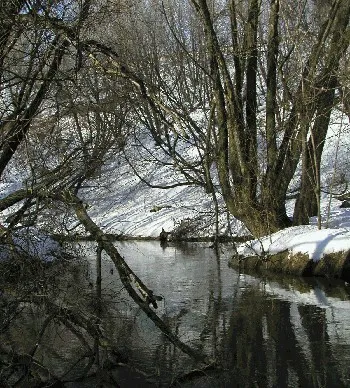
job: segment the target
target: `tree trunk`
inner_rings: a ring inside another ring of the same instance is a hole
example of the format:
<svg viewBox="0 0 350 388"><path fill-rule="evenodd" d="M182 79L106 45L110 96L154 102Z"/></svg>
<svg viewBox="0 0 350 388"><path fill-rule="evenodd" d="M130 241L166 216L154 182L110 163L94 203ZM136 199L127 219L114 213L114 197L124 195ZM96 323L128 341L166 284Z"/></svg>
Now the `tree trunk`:
<svg viewBox="0 0 350 388"><path fill-rule="evenodd" d="M237 189L229 198L224 198L230 212L236 218L243 222L246 227L254 237L260 237L277 231L284 228L292 225L292 223L286 212L285 203L285 197L282 195L283 200L277 201L273 191L269 191L267 194L265 193L264 198L260 200L253 200L250 193L245 190L243 184L243 188L239 193Z"/></svg>
<svg viewBox="0 0 350 388"><path fill-rule="evenodd" d="M308 149L308 151L305 159L303 162L302 170L301 185L300 189L295 205L294 209L293 222L294 225L305 225L309 224L309 218L318 215L319 190L317 189L320 176L317 172L317 170L314 165L312 155L311 157L312 150Z"/></svg>
<svg viewBox="0 0 350 388"><path fill-rule="evenodd" d="M318 215L319 221L319 228L321 227L320 210L320 183L321 175L320 173L321 161L323 149L326 138L332 112L335 102L335 90L338 85L336 73L338 69L340 60L343 54L348 47L350 39L348 34L341 33L346 30L350 16L350 6L344 4L337 18L336 28L333 34L331 43L329 45L324 68L313 84L314 89L316 94L313 99L315 118L313 125L309 131L310 135L309 141L305 136L304 145L306 153L303 158L301 185L300 191L295 206L293 219L294 225L309 224L309 217Z"/></svg>

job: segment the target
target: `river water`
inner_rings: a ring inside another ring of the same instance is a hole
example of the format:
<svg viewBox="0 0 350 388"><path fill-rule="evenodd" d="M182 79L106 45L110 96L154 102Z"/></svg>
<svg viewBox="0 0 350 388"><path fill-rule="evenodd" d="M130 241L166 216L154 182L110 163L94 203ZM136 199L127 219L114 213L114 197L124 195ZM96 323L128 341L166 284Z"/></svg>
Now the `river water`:
<svg viewBox="0 0 350 388"><path fill-rule="evenodd" d="M118 249L133 270L154 293L163 297L156 312L182 341L216 361L221 369L211 368L201 371L202 367L168 341L154 324L131 299L123 288L114 265L108 256L102 255L102 305L100 330L106 340L100 342L99 363L113 371L115 380L121 388L166 387L171 386L209 388L232 387L350 387L350 286L342 282L310 278L264 277L239 273L227 266L233 247L223 245L218 255L204 243L192 243L163 247L157 242L129 242L115 242ZM13 314L10 328L0 325L0 387L2 375L9 382L18 379L19 374L10 370L9 354L15 349L17 353L34 355L42 367L38 372L43 379L43 371L49 371L61 380L73 382L63 385L68 388L98 386L93 378L78 382L74 381L81 371L86 370L86 349L92 348L85 331L69 323L62 312L75 324L77 316L96 316L96 248L89 244L82 244L81 249L86 257L66 273L58 271L47 280L48 284L38 287L39 272L35 270L35 284L30 283L25 291L25 278L18 282L25 295L34 294L24 303L16 304L20 310L15 319ZM47 300L48 293L54 304L70 310L54 310ZM13 288L0 285L9 300ZM1 301L3 314L9 311L10 304ZM122 359L129 367L114 367ZM36 302L39 297L46 301L41 304ZM43 276L47 279L47 269L43 269Z"/></svg>
<svg viewBox="0 0 350 388"><path fill-rule="evenodd" d="M185 244L163 248L156 242L123 242L116 245L130 266L155 293L163 296L164 300L159 303L158 314L165 319L182 341L218 360L223 367L220 373L208 371L201 377L189 378L197 373L191 373L181 380L181 386L214 387L335 387L350 386L350 287L342 282L278 277L268 279L239 273L228 267L228 259L232 251L231 247L225 245L218 256L206 243ZM130 362L148 372L152 382L165 386L187 372L195 370L198 366L166 340L156 327L123 292L117 275L109 258L103 257L103 288L106 299L117 290L121 290L119 302L114 304L112 310L117 311L119 332L116 339L121 348L127 353ZM94 260L91 256L89 269L92 279L95 269Z"/></svg>

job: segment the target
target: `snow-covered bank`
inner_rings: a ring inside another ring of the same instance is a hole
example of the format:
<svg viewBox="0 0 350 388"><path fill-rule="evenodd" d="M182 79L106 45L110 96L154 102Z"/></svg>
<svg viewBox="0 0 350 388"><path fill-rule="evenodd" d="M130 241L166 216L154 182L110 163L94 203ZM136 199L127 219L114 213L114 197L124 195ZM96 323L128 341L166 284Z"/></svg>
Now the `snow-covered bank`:
<svg viewBox="0 0 350 388"><path fill-rule="evenodd" d="M207 237L215 234L215 216L212 195L206 193L204 188L194 185L186 185L184 178L174 167L166 163L160 164L153 160L149 160L150 156L142 153L138 146L128 145L126 151L133 163L131 167L122 155L109 165L99 178L95 179L82 193L84 199L89 205L89 214L102 229L105 233L135 237L158 237L162 229L170 231L183 226L190 220L194 229L193 237ZM222 210L219 218L220 226L220 234L228 234L228 216L224 208L221 196L217 195ZM230 217L231 234L240 236L250 234L241 222ZM145 137L143 146L147 149L154 147L154 140ZM135 170L144 180L135 175ZM185 152L190 153L191 148ZM158 151L152 149L152 153ZM165 158L159 155L159 159Z"/></svg>
<svg viewBox="0 0 350 388"><path fill-rule="evenodd" d="M320 260L324 255L337 252L347 252L350 248L350 228L331 228L318 230L316 226L309 225L307 226L301 226L291 227L280 231L269 236L264 237L258 240L252 240L238 246L238 253L243 256L260 256L273 255L287 250L292 256L299 253L304 254L314 261Z"/></svg>
<svg viewBox="0 0 350 388"><path fill-rule="evenodd" d="M335 277L350 282L350 265L349 261L350 243L350 209L335 208L332 212L327 212L323 226L320 230L314 224L291 227L262 238L248 241L237 246L238 255L234 255L229 262L234 267L238 266L247 270L256 270L278 272L302 276L312 276ZM324 227L332 224L332 228ZM315 223L314 219L310 222Z"/></svg>

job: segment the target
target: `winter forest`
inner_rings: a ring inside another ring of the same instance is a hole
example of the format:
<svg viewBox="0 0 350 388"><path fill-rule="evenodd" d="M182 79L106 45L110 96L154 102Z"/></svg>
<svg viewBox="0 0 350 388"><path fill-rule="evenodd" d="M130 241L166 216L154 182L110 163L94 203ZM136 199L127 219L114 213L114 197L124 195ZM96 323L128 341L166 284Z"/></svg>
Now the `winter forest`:
<svg viewBox="0 0 350 388"><path fill-rule="evenodd" d="M100 223L98 215L111 209L109 205L95 206L99 198L108 197L120 210L127 206L116 193L122 186L134 182L163 193L177 192L182 202L188 190L195 190L197 203L206 198L211 230L208 236L217 248L223 229L227 235L233 223L239 223L243 235L258 239L293 226L308 225L312 217L320 230L323 198L335 197L350 202L348 153L350 125L350 0L0 0L0 379L0 386L10 387L63 386L93 375L106 386L121 386L122 377L109 374L109 384L102 377L102 360L113 353L114 363L127 364L110 334L101 329L104 254L111 262L110 274L116 273L132 304L143 312L169 342L193 361L197 371L218 371L222 366L217 358L187 341L155 309L164 302L163 290L153 290L113 241L115 232L108 229L106 220ZM65 374L55 373L40 349L48 332L58 331L62 325L81 350L77 359L65 359ZM96 259L96 279L79 279L77 259L85 248L71 244L77 237L89 239ZM20 334L19 322L24 311L42 316L34 334L35 340L19 347L12 345ZM67 298L61 293L71 287L82 288L80 282L96 291L93 310L87 297L81 297L81 309L74 308L74 296ZM182 228L201 228L199 224L187 225L188 218L174 220L180 240ZM152 211L167 213L174 205L154 202ZM153 234L159 235L167 224L165 215ZM327 138L333 141L332 153L325 158ZM131 207L139 194L130 190ZM337 375L335 386L343 386L344 381ZM278 386L267 380L260 386ZM298 381L311 382L301 373ZM276 323L270 314L267 325ZM124 214L124 225L132 221ZM37 288L41 280L47 289ZM62 280L59 275L64 272L69 274Z"/></svg>

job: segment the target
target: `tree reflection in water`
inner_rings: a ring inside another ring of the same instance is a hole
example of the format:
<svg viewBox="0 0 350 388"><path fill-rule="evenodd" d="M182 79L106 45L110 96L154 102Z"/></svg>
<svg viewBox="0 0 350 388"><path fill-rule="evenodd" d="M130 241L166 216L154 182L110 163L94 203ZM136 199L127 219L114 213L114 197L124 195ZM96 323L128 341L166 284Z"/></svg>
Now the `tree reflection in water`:
<svg viewBox="0 0 350 388"><path fill-rule="evenodd" d="M331 345L328 333L328 326L325 309L312 305L298 305L295 310L292 302L269 298L260 287L252 287L243 292L231 314L229 334L224 345L223 359L230 372L227 377L227 386L248 387L343 387L348 386L349 366L338 365L334 353L340 350ZM297 328L292 322L296 319L301 320L301 327ZM349 346L346 351L349 355Z"/></svg>
<svg viewBox="0 0 350 388"><path fill-rule="evenodd" d="M87 375L86 371L95 372L95 380L82 381L80 387L105 379L103 373L108 372L121 387L129 387L132 381L137 381L138 387L155 386L166 387L170 386L209 388L232 387L350 387L350 347L348 323L350 307L348 287L342 284L330 287L322 282L279 278L272 281L253 276L241 275L227 267L227 257L214 254L212 250L194 245L184 248L169 248L156 250L151 243L130 244L125 247L125 256L133 258L132 267L157 290L164 292L165 304L158 309L162 317L182 340L216 360L221 369L208 368L201 371L201 366L173 346L168 340L127 297L116 274L110 271L110 262L104 257L96 259L95 249L88 268L84 262L72 266L42 269L43 287L32 283L30 277L16 278L12 285L5 285L9 278L1 277L0 287L6 292L0 303L0 381L18 381L22 375L33 381L72 381ZM334 296L333 300L345 302L342 306L330 307L311 301L310 296L316 293L321 297ZM148 373L147 377L130 370L120 368L120 361ZM13 363L20 356L29 356L29 364ZM32 375L24 374L23 368L31 369ZM145 253L148 246L153 255ZM298 294L300 298L287 297ZM27 385L28 379L20 382Z"/></svg>

